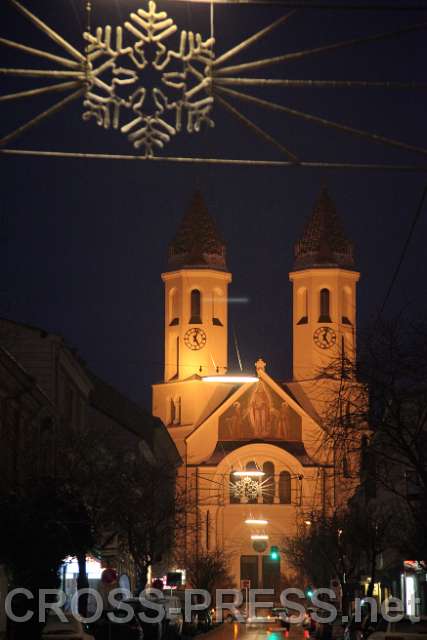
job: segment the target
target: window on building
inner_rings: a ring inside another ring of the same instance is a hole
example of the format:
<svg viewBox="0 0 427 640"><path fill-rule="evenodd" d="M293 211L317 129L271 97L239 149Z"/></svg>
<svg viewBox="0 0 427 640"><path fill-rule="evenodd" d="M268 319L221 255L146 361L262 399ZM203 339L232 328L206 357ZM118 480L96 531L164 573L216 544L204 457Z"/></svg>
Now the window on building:
<svg viewBox="0 0 427 640"><path fill-rule="evenodd" d="M263 471L265 475L262 480L263 482L263 503L268 504L273 504L275 495L275 485L274 474L275 470L273 462L268 461L263 464Z"/></svg>
<svg viewBox="0 0 427 640"><path fill-rule="evenodd" d="M67 421L71 422L73 418L74 408L74 393L71 385L65 382L64 391L64 416Z"/></svg>
<svg viewBox="0 0 427 640"><path fill-rule="evenodd" d="M176 288L173 288L169 294L169 326L174 326L179 324L178 296L178 292Z"/></svg>
<svg viewBox="0 0 427 640"><path fill-rule="evenodd" d="M297 325L308 324L308 293L307 288L301 287L297 293Z"/></svg>
<svg viewBox="0 0 427 640"><path fill-rule="evenodd" d="M190 324L202 324L201 313L201 293L198 289L191 290L191 311Z"/></svg>
<svg viewBox="0 0 427 640"><path fill-rule="evenodd" d="M352 308L351 299L351 291L349 287L344 287L342 294L342 323L350 325L352 324L351 319L352 311L351 306Z"/></svg>
<svg viewBox="0 0 427 640"><path fill-rule="evenodd" d="M246 464L246 470L250 471L254 471L259 469L255 461L251 461ZM258 501L258 496L248 496L248 503L251 504L256 504ZM257 478L254 480L258 480Z"/></svg>
<svg viewBox="0 0 427 640"><path fill-rule="evenodd" d="M170 399L170 424L174 424L177 425L181 424L181 398L177 396L177 397Z"/></svg>
<svg viewBox="0 0 427 640"><path fill-rule="evenodd" d="M320 309L319 322L331 322L330 311L330 292L327 288L323 288L320 292Z"/></svg>
<svg viewBox="0 0 427 640"><path fill-rule="evenodd" d="M175 421L175 403L173 398L169 398L169 418L168 422L169 424L173 424Z"/></svg>
<svg viewBox="0 0 427 640"><path fill-rule="evenodd" d="M212 293L212 322L214 326L223 326L223 322L221 320L221 315L220 310L222 302L221 303L222 292L218 289L214 289Z"/></svg>
<svg viewBox="0 0 427 640"><path fill-rule="evenodd" d="M286 471L281 471L279 478L279 499L281 504L291 504L292 499L291 492L291 477L290 473Z"/></svg>
<svg viewBox="0 0 427 640"><path fill-rule="evenodd" d="M45 477L53 473L54 463L54 425L53 420L49 417L43 418L40 424L39 461L39 472L41 476Z"/></svg>
<svg viewBox="0 0 427 640"><path fill-rule="evenodd" d="M240 503L240 499L235 490L235 486L237 481L237 479L233 472L232 473L231 471L229 480L230 492L230 504L236 504Z"/></svg>

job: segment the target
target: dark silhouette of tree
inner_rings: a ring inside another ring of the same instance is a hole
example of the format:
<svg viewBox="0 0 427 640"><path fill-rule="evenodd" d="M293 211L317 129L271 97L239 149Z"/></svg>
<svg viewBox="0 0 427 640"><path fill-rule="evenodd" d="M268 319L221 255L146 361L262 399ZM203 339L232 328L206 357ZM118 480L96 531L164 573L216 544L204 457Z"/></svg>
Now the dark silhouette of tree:
<svg viewBox="0 0 427 640"><path fill-rule="evenodd" d="M188 558L187 563L187 580L193 588L203 589L209 592L214 602L215 600L215 590L222 588L234 588L233 578L230 573L230 559L227 553L222 549L216 549L211 551L202 550L199 554L195 554Z"/></svg>

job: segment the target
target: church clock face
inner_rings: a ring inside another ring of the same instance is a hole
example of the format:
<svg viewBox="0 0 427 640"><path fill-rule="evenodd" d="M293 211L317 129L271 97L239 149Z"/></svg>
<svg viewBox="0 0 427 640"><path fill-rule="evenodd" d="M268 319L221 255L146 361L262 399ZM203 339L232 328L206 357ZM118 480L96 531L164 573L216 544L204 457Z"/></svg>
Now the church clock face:
<svg viewBox="0 0 427 640"><path fill-rule="evenodd" d="M202 349L205 345L207 341L207 337L205 332L200 328L191 328L185 333L184 337L184 341L187 347L192 350L198 350Z"/></svg>
<svg viewBox="0 0 427 640"><path fill-rule="evenodd" d="M316 345L317 346L322 349L328 349L332 347L336 344L336 334L332 328L325 326L317 328L313 335L313 340Z"/></svg>

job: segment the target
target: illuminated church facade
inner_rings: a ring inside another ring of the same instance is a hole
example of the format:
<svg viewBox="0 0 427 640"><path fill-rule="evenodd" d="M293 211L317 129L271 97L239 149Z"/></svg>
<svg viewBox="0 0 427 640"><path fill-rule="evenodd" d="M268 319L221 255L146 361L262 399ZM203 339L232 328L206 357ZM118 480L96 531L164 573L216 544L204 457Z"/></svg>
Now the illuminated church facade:
<svg viewBox="0 0 427 640"><path fill-rule="evenodd" d="M162 418L184 461L179 474L189 502L188 529L184 544L184 557L219 548L230 554L232 572L236 586L249 585L253 588L279 588L292 582L292 572L282 552L278 561L270 559L271 546L281 548L286 537L302 534L316 513L327 513L347 499L349 488L343 473L337 473L337 467L349 462L338 458L326 437L321 419L336 384L324 375L325 367L334 360L355 358L356 290L359 274L354 266L353 247L344 232L334 204L326 189L322 188L301 238L295 245L295 264L290 276L293 300L293 376L289 382L276 381L270 376L265 362L259 357L251 374L233 376L228 371L228 287L233 277L227 268L225 246L200 194L196 193L169 248L168 271L162 274L165 290L165 348L164 381L153 386L153 414Z"/></svg>

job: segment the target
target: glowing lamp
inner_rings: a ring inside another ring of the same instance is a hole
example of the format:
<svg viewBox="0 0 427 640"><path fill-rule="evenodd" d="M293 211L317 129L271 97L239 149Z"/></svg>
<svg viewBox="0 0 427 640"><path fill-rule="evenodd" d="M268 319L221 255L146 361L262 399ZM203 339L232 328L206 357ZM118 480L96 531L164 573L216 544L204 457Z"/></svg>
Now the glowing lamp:
<svg viewBox="0 0 427 640"><path fill-rule="evenodd" d="M206 376L202 377L202 382L213 382L236 383L241 383L239 384L259 382L259 378L255 376L243 375L216 375L212 376Z"/></svg>
<svg viewBox="0 0 427 640"><path fill-rule="evenodd" d="M263 477L266 473L260 470L243 470L241 471L235 471L234 470L233 475L239 477Z"/></svg>
<svg viewBox="0 0 427 640"><path fill-rule="evenodd" d="M264 519L261 519L249 518L245 520L245 523L249 525L259 525L259 526L268 524L268 521Z"/></svg>
<svg viewBox="0 0 427 640"><path fill-rule="evenodd" d="M251 536L251 540L268 540L269 538L270 537L266 534L252 534Z"/></svg>

